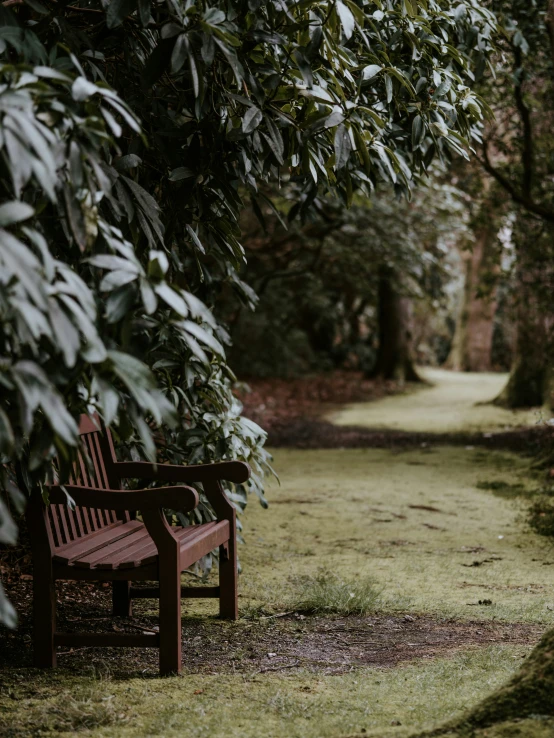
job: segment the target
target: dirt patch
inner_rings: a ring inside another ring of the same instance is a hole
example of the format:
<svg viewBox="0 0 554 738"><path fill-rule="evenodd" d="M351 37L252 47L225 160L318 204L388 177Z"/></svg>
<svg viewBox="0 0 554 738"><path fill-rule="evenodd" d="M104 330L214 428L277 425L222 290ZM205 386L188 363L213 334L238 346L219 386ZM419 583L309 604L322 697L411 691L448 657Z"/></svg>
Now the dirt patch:
<svg viewBox="0 0 554 738"><path fill-rule="evenodd" d="M300 669L325 674L340 674L361 666L393 667L404 661L444 656L463 648L496 644L533 645L541 635L542 627L533 625L474 621L461 622L407 614L395 617L382 615L358 617L310 617L297 613L287 613L280 616L228 623L210 618L184 618L183 623L184 669L191 674L238 673L267 673ZM114 618L110 616L110 589L96 584L60 582L58 586L58 628L64 632L156 632L159 624L150 607L156 608L155 602L138 602L134 618ZM122 677L157 674L157 651L153 649L125 649L125 659L120 649L100 648L59 649L58 666L83 674L94 669ZM2 667L22 668L31 666L31 581L25 577L7 587L20 615L20 626L17 631L4 633L0 663Z"/></svg>

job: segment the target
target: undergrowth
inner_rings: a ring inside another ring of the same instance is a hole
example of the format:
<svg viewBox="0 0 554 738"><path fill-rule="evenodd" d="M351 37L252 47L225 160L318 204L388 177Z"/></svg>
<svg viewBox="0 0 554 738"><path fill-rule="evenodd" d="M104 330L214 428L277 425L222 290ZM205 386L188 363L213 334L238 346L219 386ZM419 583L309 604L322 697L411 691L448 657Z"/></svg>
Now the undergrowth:
<svg viewBox="0 0 554 738"><path fill-rule="evenodd" d="M381 602L382 589L377 586L375 580L367 576L354 579L344 579L335 573L327 570L320 570L317 574L312 576L308 575L301 577L297 586L299 591L296 597L290 604L290 608L300 613L313 614L363 615L375 612Z"/></svg>
<svg viewBox="0 0 554 738"><path fill-rule="evenodd" d="M549 537L554 537L554 496L550 495L543 495L535 502L531 506L529 510L528 520L529 524L538 534Z"/></svg>

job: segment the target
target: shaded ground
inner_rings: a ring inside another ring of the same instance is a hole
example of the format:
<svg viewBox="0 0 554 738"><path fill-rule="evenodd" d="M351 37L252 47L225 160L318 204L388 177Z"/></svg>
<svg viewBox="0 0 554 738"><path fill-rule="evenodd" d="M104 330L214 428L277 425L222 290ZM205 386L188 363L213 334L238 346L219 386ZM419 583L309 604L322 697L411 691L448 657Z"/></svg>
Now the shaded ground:
<svg viewBox="0 0 554 738"><path fill-rule="evenodd" d="M270 429L270 444L276 448L318 449L355 448L377 448L390 449L423 448L441 444L463 446L474 445L488 449L503 449L530 455L554 449L554 427L547 425L540 425L512 430L493 432L463 432L447 434L442 433L412 432L385 430L377 430L361 426L341 426L317 417L310 418L292 417L276 419Z"/></svg>
<svg viewBox="0 0 554 738"><path fill-rule="evenodd" d="M259 424L271 433L275 426L280 426L294 419L316 417L349 403L369 403L404 390L394 381L369 380L359 371L335 371L320 375L288 379L272 378L264 379L254 378L245 383L238 389L238 394L244 406L245 415Z"/></svg>
<svg viewBox="0 0 554 738"><path fill-rule="evenodd" d="M443 443L451 445L477 445L491 449L504 449L527 454L554 450L554 428L543 422L546 418L539 408L513 412L494 406L490 402L502 390L508 375L497 373L483 374L459 373L430 368L418 369L428 384L403 387L394 382L384 382L365 379L361 372L335 372L316 377L290 379L253 379L240 394L247 416L264 427L269 432L269 444L273 447L316 449L321 448L404 448Z"/></svg>
<svg viewBox="0 0 554 738"><path fill-rule="evenodd" d="M452 714L477 701L482 691L490 691L503 682L515 670L529 650L527 646L495 645L457 651L447 658L419 660L388 669L359 666L343 673L327 674L301 670L254 673L187 674L179 678L113 678L109 665L91 667L81 676L60 669L51 674L23 669L0 673L0 721L2 738L26 738L30 736L90 736L96 738L135 738L145 736L208 738L329 738L359 733L376 738L409 736L411 727L429 725L439 717Z"/></svg>
<svg viewBox="0 0 554 738"><path fill-rule="evenodd" d="M186 618L183 625L184 673L263 673L284 670L306 670L321 674L339 674L361 666L393 667L402 662L420 658L435 658L468 646L499 644L532 645L540 636L541 628L535 625L474 621L439 620L417 615L392 616L378 615L360 617L306 616L295 611L276 617L264 617L234 625L203 618ZM58 585L60 631L90 632L123 631L137 633L157 631L156 602L139 603L133 618L110 618L110 591L100 585L85 583L74 585L63 582ZM123 662L120 649L100 648L60 649L58 662L60 667L82 674L92 667L109 670L112 676L126 678L137 675L157 675L157 651L148 649L126 649ZM10 598L22 614L20 628L3 640L0 667L27 668L32 665L30 612L31 582L25 577L9 587Z"/></svg>

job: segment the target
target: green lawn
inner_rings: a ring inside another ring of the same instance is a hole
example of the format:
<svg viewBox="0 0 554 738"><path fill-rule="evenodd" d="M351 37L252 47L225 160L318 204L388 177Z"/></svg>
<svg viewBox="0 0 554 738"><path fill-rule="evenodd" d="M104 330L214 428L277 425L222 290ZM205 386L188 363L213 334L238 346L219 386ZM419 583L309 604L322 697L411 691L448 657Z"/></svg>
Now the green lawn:
<svg viewBox="0 0 554 738"><path fill-rule="evenodd" d="M402 452L378 450L277 451L275 462L283 483L269 489L270 510L263 510L253 501L244 517L245 546L240 549L243 572L240 586L241 622L229 625L212 621L216 606L213 601L187 603L184 615L207 618L210 636L224 644L237 632L247 642L249 629L299 605L311 592L317 572L335 571L345 587L370 586L379 615L411 614L462 620L519 622L547 626L554 621L554 594L552 587L553 548L527 528L524 519L525 497L514 496L511 491L531 490L537 483L528 474L528 460L506 453L447 447ZM245 654L237 652L236 661L218 672L217 659L206 669L186 668L183 677L158 679L152 666L141 679L131 672L126 678L123 651L114 677L113 662L91 652L91 670L71 668L71 655L61 658L62 668L49 674L21 668L0 671L0 722L3 736L61 735L112 736L269 736L277 738L340 736L366 731L369 736L403 736L461 713L511 676L533 645L529 643L471 644L390 665L355 664L334 674L320 665L255 672L248 667ZM147 618L152 602L140 603L139 615ZM284 633L297 624L278 618Z"/></svg>

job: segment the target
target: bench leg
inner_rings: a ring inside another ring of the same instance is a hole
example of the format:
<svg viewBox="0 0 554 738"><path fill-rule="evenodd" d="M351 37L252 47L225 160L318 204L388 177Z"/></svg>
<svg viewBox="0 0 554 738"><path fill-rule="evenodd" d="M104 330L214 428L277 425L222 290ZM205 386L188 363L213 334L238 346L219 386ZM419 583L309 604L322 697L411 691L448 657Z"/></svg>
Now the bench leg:
<svg viewBox="0 0 554 738"><path fill-rule="evenodd" d="M231 536L227 544L220 546L219 569L220 599L220 618L235 620L238 618L238 577L236 547L236 533L235 526L231 525Z"/></svg>
<svg viewBox="0 0 554 738"><path fill-rule="evenodd" d="M160 672L162 676L181 673L181 645L181 573L178 561L170 562L165 560L160 567L160 600L159 607L160 616L159 621L160 643Z"/></svg>
<svg viewBox="0 0 554 738"><path fill-rule="evenodd" d="M132 613L132 601L130 595L130 591L131 581L120 581L114 580L112 588L112 612L114 616L131 617Z"/></svg>
<svg viewBox="0 0 554 738"><path fill-rule="evenodd" d="M56 627L56 598L55 583L51 569L50 560L43 566L35 566L33 574L33 630L34 666L41 668L51 668L56 666L56 651L54 643L54 635Z"/></svg>

